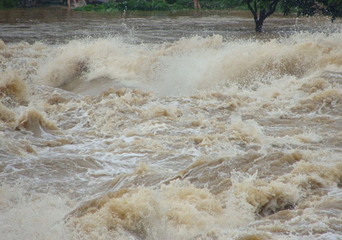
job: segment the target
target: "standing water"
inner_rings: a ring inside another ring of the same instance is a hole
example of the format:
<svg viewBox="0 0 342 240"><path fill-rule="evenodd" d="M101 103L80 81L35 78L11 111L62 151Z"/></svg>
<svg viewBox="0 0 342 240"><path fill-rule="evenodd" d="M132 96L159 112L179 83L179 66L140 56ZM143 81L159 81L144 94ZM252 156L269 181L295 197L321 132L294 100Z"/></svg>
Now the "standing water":
<svg viewBox="0 0 342 240"><path fill-rule="evenodd" d="M249 12L221 11L217 12L141 13L109 13L71 12L61 8L0 11L0 163L0 240L29 239L146 239L150 240L249 239L342 239L342 32L338 21L333 24L327 18L286 18L276 15L267 20L264 28L267 33L257 36L253 32L254 24Z"/></svg>

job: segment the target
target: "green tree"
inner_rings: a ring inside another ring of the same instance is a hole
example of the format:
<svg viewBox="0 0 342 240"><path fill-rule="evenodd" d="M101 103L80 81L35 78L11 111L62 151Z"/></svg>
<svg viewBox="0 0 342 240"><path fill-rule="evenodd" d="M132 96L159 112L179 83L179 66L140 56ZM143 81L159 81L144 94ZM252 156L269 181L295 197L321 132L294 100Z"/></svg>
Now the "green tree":
<svg viewBox="0 0 342 240"><path fill-rule="evenodd" d="M242 3L247 5L248 9L252 12L254 18L255 24L255 32L261 32L265 19L271 15L277 10L282 12L286 15L292 12L297 12L297 15L307 16L311 16L317 13L321 13L325 15L329 15L332 17L332 21L337 17L342 17L342 0L242 0Z"/></svg>

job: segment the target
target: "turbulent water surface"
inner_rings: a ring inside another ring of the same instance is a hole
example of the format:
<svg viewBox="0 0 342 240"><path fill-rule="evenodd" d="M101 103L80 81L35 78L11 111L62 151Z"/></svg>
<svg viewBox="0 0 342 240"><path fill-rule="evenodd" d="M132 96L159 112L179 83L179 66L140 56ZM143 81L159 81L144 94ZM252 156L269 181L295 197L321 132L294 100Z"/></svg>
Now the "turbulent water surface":
<svg viewBox="0 0 342 240"><path fill-rule="evenodd" d="M60 8L0 11L0 205L0 240L29 239L145 239L151 240L248 239L342 239L342 35L339 21L332 23L326 18L299 18L275 16L265 21L265 34L254 36L253 21L248 12L114 13L84 13L68 11Z"/></svg>

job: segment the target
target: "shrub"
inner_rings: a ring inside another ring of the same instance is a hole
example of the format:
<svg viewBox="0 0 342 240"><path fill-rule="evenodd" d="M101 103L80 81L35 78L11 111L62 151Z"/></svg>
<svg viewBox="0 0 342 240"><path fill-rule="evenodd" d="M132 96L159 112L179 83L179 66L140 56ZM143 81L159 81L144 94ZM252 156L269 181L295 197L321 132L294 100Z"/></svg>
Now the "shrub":
<svg viewBox="0 0 342 240"><path fill-rule="evenodd" d="M193 9L193 0L165 0L167 1L161 0L122 0L113 3L111 0L109 2L93 6L94 5L88 5L74 9L77 11L138 11L136 10L143 11L154 11L152 10L161 11L173 11L187 9ZM200 2L202 9L225 9L238 6L240 0L200 0Z"/></svg>
<svg viewBox="0 0 342 240"><path fill-rule="evenodd" d="M18 6L19 1L17 0L0 0L0 9L5 8L13 8Z"/></svg>

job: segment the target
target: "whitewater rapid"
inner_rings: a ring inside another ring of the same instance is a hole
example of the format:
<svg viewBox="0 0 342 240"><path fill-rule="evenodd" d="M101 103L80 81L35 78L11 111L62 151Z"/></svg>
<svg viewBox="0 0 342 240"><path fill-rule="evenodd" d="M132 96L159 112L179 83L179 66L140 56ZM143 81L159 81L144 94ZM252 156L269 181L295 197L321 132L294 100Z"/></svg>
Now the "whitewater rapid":
<svg viewBox="0 0 342 240"><path fill-rule="evenodd" d="M342 34L336 30L329 32L298 32L286 37L263 39L228 39L219 34L182 37L175 41L144 43L130 42L123 36L89 37L51 44L43 41L27 42L0 42L0 239L190 239L342 239L342 164L341 160L342 132Z"/></svg>

